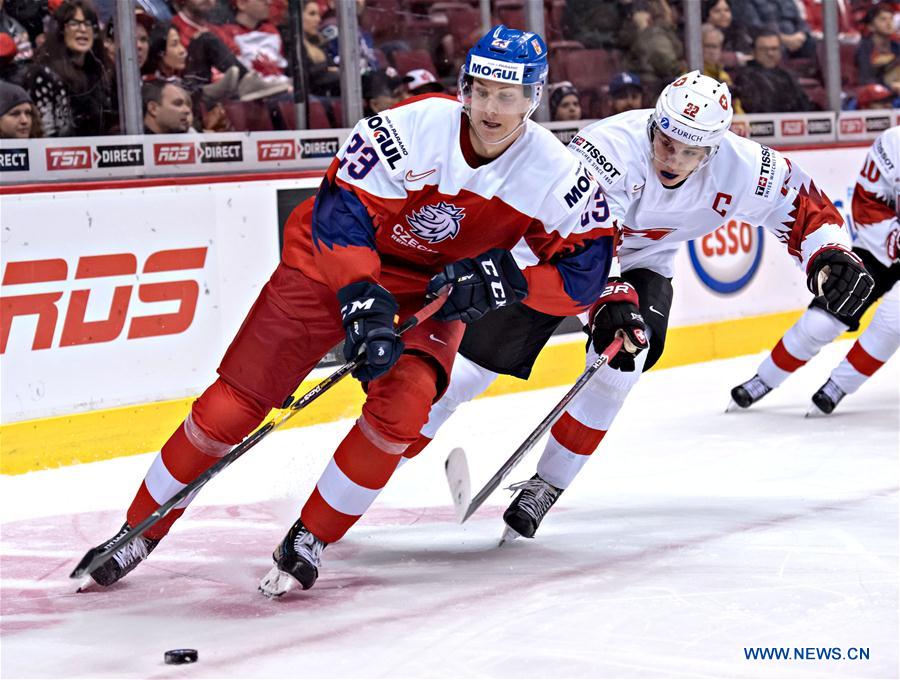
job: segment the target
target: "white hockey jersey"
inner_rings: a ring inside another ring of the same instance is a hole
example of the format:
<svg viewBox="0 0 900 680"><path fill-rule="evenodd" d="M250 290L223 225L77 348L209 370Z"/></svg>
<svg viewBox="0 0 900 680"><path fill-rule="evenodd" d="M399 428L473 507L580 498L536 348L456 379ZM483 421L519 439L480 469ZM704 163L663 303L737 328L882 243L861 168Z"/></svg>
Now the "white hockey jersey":
<svg viewBox="0 0 900 680"><path fill-rule="evenodd" d="M887 267L894 264L887 251L887 239L891 232L899 228L898 213L898 201L900 194L900 125L884 131L875 141L869 150L856 184L852 205L853 218L857 231L854 244L868 251Z"/></svg>
<svg viewBox="0 0 900 680"><path fill-rule="evenodd" d="M604 189L612 213L624 215L619 260L622 272L637 268L648 268L667 277L672 277L674 255L682 242L702 237L733 218L764 226L786 245L790 254L805 268L815 253L825 246L850 247L850 237L841 217L831 202L801 169L774 150L727 132L711 161L688 177L681 186L670 190L661 184L652 166L650 138L647 132L651 109L627 112L602 120L583 129L570 141L569 148L580 155Z"/></svg>

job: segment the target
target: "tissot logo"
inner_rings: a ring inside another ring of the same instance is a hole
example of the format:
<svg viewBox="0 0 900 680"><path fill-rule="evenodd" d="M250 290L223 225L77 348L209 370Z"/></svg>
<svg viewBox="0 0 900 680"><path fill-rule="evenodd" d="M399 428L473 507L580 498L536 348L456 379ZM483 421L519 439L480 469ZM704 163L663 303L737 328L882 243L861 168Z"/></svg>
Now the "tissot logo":
<svg viewBox="0 0 900 680"><path fill-rule="evenodd" d="M91 168L91 158L90 147L86 146L79 147L52 147L46 149L47 170L71 170Z"/></svg>
<svg viewBox="0 0 900 680"><path fill-rule="evenodd" d="M196 150L194 144L190 143L158 143L154 145L154 157L156 165L164 165L187 164L194 163L196 158Z"/></svg>
<svg viewBox="0 0 900 680"><path fill-rule="evenodd" d="M257 145L258 159L261 161L271 161L292 160L296 158L296 153L293 140L258 140Z"/></svg>
<svg viewBox="0 0 900 680"><path fill-rule="evenodd" d="M143 152L143 146L139 144L132 145L122 145L100 146L96 147L94 154L94 160L98 168L117 167L130 167L143 165L144 161Z"/></svg>
<svg viewBox="0 0 900 680"><path fill-rule="evenodd" d="M9 149L0 149L0 171L28 171L30 167L28 148L11 148Z"/></svg>

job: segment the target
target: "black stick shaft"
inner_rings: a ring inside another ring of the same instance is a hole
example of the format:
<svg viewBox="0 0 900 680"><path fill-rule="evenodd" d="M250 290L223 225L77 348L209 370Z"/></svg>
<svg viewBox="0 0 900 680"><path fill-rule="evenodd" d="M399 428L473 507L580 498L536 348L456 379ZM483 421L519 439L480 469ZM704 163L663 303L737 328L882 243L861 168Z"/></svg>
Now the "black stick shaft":
<svg viewBox="0 0 900 680"><path fill-rule="evenodd" d="M270 420L234 448L220 460L198 476L146 518L117 540L101 550L93 548L87 552L70 575L71 578L80 578L90 573L109 559L111 555L129 544L141 536L187 497L199 491L205 484L271 433L323 394L365 362L365 357L361 356L343 365L307 392L290 406L289 410ZM443 305L450 293L450 286L441 290L438 296L409 318L398 328L398 334L403 334L434 314Z"/></svg>
<svg viewBox="0 0 900 680"><path fill-rule="evenodd" d="M623 342L621 338L616 338L582 374L570 389L541 422L522 443L479 492L472 499L463 517L462 522L466 521L498 487L505 478L552 426L567 406L588 382L594 374L618 352Z"/></svg>

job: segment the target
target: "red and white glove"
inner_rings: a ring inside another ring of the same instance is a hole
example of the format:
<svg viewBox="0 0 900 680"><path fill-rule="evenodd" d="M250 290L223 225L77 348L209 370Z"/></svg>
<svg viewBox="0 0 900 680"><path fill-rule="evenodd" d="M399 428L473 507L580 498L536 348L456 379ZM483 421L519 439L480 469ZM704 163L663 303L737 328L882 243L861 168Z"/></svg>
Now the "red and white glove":
<svg viewBox="0 0 900 680"><path fill-rule="evenodd" d="M635 356L649 346L645 324L639 309L637 292L631 284L621 279L610 279L604 291L591 309L589 317L592 343L595 350L599 355L605 350L615 337L619 336L623 338L622 348L610 362L610 367L627 372L635 371Z"/></svg>

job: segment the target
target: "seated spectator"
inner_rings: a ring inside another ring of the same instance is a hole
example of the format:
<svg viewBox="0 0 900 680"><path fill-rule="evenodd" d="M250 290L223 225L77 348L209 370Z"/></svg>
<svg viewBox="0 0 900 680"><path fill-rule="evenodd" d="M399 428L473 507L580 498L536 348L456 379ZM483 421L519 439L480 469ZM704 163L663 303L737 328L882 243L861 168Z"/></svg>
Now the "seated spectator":
<svg viewBox="0 0 900 680"><path fill-rule="evenodd" d="M620 35L630 13L629 2L604 2L596 0L567 0L563 14L563 33L566 39L581 42L586 48L615 49L626 47L620 43Z"/></svg>
<svg viewBox="0 0 900 680"><path fill-rule="evenodd" d="M212 95L204 88L204 94L216 100L236 96L246 101L286 91L288 83L281 83L276 86L267 82L255 71L248 71L247 67L240 63L233 52L226 43L227 35L221 25L211 23L208 18L215 7L215 0L175 0L179 10L172 20L172 26L176 28L183 45L188 49L187 62L183 76L186 87L197 89L205 85L219 85ZM223 75L224 83L217 83L214 71Z"/></svg>
<svg viewBox="0 0 900 680"><path fill-rule="evenodd" d="M144 83L141 90L144 116L144 126L146 134L174 134L190 132L194 132L192 125L193 121L192 104L190 95L182 85L175 81L148 80Z"/></svg>
<svg viewBox="0 0 900 680"><path fill-rule="evenodd" d="M16 45L17 51L16 59L19 61L30 61L34 56L32 43L26 29L14 17L10 16L5 7L3 0L0 0L0 33L7 34L12 37Z"/></svg>
<svg viewBox="0 0 900 680"><path fill-rule="evenodd" d="M369 117L398 104L403 98L402 88L403 80L392 73L384 70L366 72L362 77L362 92L364 107L364 116Z"/></svg>
<svg viewBox="0 0 900 680"><path fill-rule="evenodd" d="M754 59L741 69L735 80L735 90L746 113L768 113L809 111L815 109L793 74L780 66L783 54L780 36L778 32L771 30L763 30L755 37L753 54Z"/></svg>
<svg viewBox="0 0 900 680"><path fill-rule="evenodd" d="M0 138L9 139L23 139L41 136L40 129L34 106L27 92L19 86L6 82L0 81Z"/></svg>
<svg viewBox="0 0 900 680"><path fill-rule="evenodd" d="M568 81L562 81L562 82L550 85L549 107L552 121L574 121L581 120L582 116L582 112L578 90Z"/></svg>
<svg viewBox="0 0 900 680"><path fill-rule="evenodd" d="M445 88L429 70L425 69L416 69L407 72L403 80L406 88L407 98L432 93L441 93L445 92Z"/></svg>
<svg viewBox="0 0 900 680"><path fill-rule="evenodd" d="M293 89L286 73L288 63L285 58L281 35L277 27L269 21L270 11L268 0L232 0L232 6L235 11L234 22L218 27L217 32L239 61L250 72L255 73L271 87L255 91L254 96L241 97L244 101L268 96Z"/></svg>
<svg viewBox="0 0 900 680"><path fill-rule="evenodd" d="M611 101L611 107L610 115L614 115L628 111L643 108L643 91L640 79L637 75L627 72L615 74L608 85L608 90Z"/></svg>
<svg viewBox="0 0 900 680"><path fill-rule="evenodd" d="M139 71L143 69L149 53L150 37L155 22L153 18L142 10L138 9L135 13L135 31L136 53ZM107 64L113 66L116 62L116 52L115 21L112 17L105 26L103 32L103 43Z"/></svg>
<svg viewBox="0 0 900 680"><path fill-rule="evenodd" d="M39 51L34 65L26 76L26 86L39 112L44 135L50 137L103 135L106 131L112 114L110 80L109 74L103 63L103 51L96 14L88 0L64 0L56 11L45 43Z"/></svg>
<svg viewBox="0 0 900 680"><path fill-rule="evenodd" d="M856 97L852 99L848 109L862 110L889 109L893 108L896 97L892 91L883 85L876 83L870 83L860 88L856 93Z"/></svg>
<svg viewBox="0 0 900 680"><path fill-rule="evenodd" d="M374 39L371 33L363 29L364 23L365 0L355 0L357 13L358 24L360 66L361 73L380 68L379 59L375 50ZM322 19L319 29L321 44L331 62L335 64L339 63L339 30L336 14L333 10L328 17Z"/></svg>
<svg viewBox="0 0 900 680"><path fill-rule="evenodd" d="M630 25L626 32L629 42L629 48L623 59L623 66L629 71L636 73L640 78L649 97L654 98L660 93L664 86L685 71L684 50L681 40L676 30L673 12L666 0L634 0Z"/></svg>
<svg viewBox="0 0 900 680"><path fill-rule="evenodd" d="M721 31L710 24L702 24L701 29L702 48L704 63L704 74L726 84L729 88L733 90L733 82L730 76L722 66L721 61L722 48L724 37ZM732 104L735 114L743 114L744 112L739 100L733 97Z"/></svg>
<svg viewBox="0 0 900 680"><path fill-rule="evenodd" d="M318 0L306 0L303 5L302 18L302 27L304 51L304 67L309 89L311 94L321 96L340 96L340 74L338 68L325 51L319 33L319 29L321 22L321 15Z"/></svg>
<svg viewBox="0 0 900 680"><path fill-rule="evenodd" d="M870 33L859 41L855 57L859 84L878 83L886 86L885 73L892 67L894 60L900 57L900 43L891 38L894 31L894 11L892 5L886 2L881 2L870 9L866 16L866 24ZM895 93L900 94L900 90L894 89Z"/></svg>
<svg viewBox="0 0 900 680"><path fill-rule="evenodd" d="M735 54L735 61L737 65L744 65L752 59L752 40L749 34L733 20L733 14L729 0L704 0L701 12L702 22L708 23L722 32L723 36L722 51Z"/></svg>
<svg viewBox="0 0 900 680"><path fill-rule="evenodd" d="M16 58L18 53L16 43L11 35L4 33L0 33L0 80L19 85L23 85L28 68L26 63Z"/></svg>
<svg viewBox="0 0 900 680"><path fill-rule="evenodd" d="M761 30L772 30L778 33L783 47L790 57L816 58L816 44L795 0L739 0L740 16L735 16L734 20L745 28L754 36Z"/></svg>

